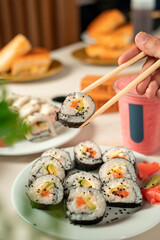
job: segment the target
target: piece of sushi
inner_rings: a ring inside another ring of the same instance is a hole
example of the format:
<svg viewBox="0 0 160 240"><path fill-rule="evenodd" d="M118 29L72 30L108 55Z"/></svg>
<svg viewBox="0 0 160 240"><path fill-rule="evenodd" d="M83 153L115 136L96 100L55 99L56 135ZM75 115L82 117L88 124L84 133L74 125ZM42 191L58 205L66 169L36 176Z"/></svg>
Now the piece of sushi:
<svg viewBox="0 0 160 240"><path fill-rule="evenodd" d="M64 187L65 195L67 196L72 188L81 187L85 187L92 188L100 190L101 186L101 183L99 179L91 173L83 171L77 171L75 172L73 171L65 178L64 183Z"/></svg>
<svg viewBox="0 0 160 240"><path fill-rule="evenodd" d="M63 186L59 178L54 175L46 175L38 178L31 184L26 194L29 198L31 200L32 206L42 209L47 209L49 205L50 206L55 205L61 202L63 198Z"/></svg>
<svg viewBox="0 0 160 240"><path fill-rule="evenodd" d="M88 119L92 116L95 111L95 104L93 100L90 96L85 94L81 92L73 92L68 95L65 100L62 104L59 112L57 112L56 119L57 117L57 121L58 121L65 126L74 128L78 128L81 125Z"/></svg>
<svg viewBox="0 0 160 240"><path fill-rule="evenodd" d="M109 160L102 165L99 170L99 176L102 183L106 183L110 181L111 180L119 178L128 178L133 180L136 181L136 175L135 170L133 166L130 162L125 160L126 159L118 159L117 158Z"/></svg>
<svg viewBox="0 0 160 240"><path fill-rule="evenodd" d="M95 224L101 221L102 220L106 210L106 203L102 193L99 190L85 187L78 187L70 190L69 195L67 201L67 214L71 222L75 224L88 225Z"/></svg>
<svg viewBox="0 0 160 240"><path fill-rule="evenodd" d="M49 118L43 114L37 112L30 115L25 119L25 120L27 124L31 126L31 130L26 136L27 140L36 142L39 141L45 140L50 138L56 136L56 133L51 122Z"/></svg>
<svg viewBox="0 0 160 240"><path fill-rule="evenodd" d="M18 98L12 103L11 108L12 109L16 111L19 111L21 107L30 101L30 96L21 96Z"/></svg>
<svg viewBox="0 0 160 240"><path fill-rule="evenodd" d="M44 156L48 156L52 157L56 159L62 164L66 171L70 170L74 168L74 163L71 159L70 154L66 151L62 149L56 148L52 148L46 151L42 154L42 158Z"/></svg>
<svg viewBox="0 0 160 240"><path fill-rule="evenodd" d="M23 106L19 111L20 116L21 118L25 118L30 115L31 115L35 112L39 112L40 108L39 104L33 104L32 101L29 101L27 104L23 105Z"/></svg>
<svg viewBox="0 0 160 240"><path fill-rule="evenodd" d="M63 181L65 177L65 172L64 168L60 162L57 159L47 156L46 157L42 157L38 158L36 162L34 163L30 172L29 181L29 185L30 185L38 178L44 175L50 175L54 174L55 176L59 177L60 180Z"/></svg>
<svg viewBox="0 0 160 240"><path fill-rule="evenodd" d="M101 151L99 147L99 146L94 143L90 141L84 141L86 142L82 142L75 146L74 151L76 167L79 169L88 171L90 170L94 170L98 168L102 163Z"/></svg>
<svg viewBox="0 0 160 240"><path fill-rule="evenodd" d="M108 206L119 207L127 207L132 208L140 206L142 202L142 195L139 187L137 183L134 181L130 179L124 178L120 178L122 179L115 179L110 181L106 184L103 185L102 190L103 194Z"/></svg>
<svg viewBox="0 0 160 240"><path fill-rule="evenodd" d="M117 158L122 158L127 160L131 162L134 166L136 160L134 155L132 151L128 148L118 146L116 147L112 147L108 149L108 150L104 152L103 157L102 156L103 162L109 161L107 160Z"/></svg>

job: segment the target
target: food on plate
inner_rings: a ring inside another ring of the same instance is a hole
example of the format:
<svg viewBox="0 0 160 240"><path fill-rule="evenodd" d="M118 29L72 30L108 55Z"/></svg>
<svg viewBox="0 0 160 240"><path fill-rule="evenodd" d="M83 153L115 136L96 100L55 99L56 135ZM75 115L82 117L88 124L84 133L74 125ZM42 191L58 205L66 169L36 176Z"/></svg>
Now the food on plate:
<svg viewBox="0 0 160 240"><path fill-rule="evenodd" d="M104 46L108 47L106 48L117 49L122 49L128 46L132 42L133 38L133 25L130 23L128 23L123 25L118 28L107 34L103 33L97 36L96 38L97 44Z"/></svg>
<svg viewBox="0 0 160 240"><path fill-rule="evenodd" d="M106 183L112 180L119 178L128 178L133 180L136 181L136 175L135 170L133 166L130 162L125 159L119 158L121 159L114 158L116 159L113 159L109 160L102 165L99 170L99 174L100 180L104 183Z"/></svg>
<svg viewBox="0 0 160 240"><path fill-rule="evenodd" d="M56 136L58 131L61 126L55 119L56 115L56 111L60 110L59 109L58 107L53 105L51 102L41 99L37 98L33 98L30 96L23 96L13 93L6 97L10 107L13 111L14 111L18 112L21 118L30 126L31 126L31 130L28 132L26 136L25 136L27 140L32 141L42 141Z"/></svg>
<svg viewBox="0 0 160 240"><path fill-rule="evenodd" d="M152 177L151 177L147 182L145 186L145 188L152 188L157 186L160 185L160 175L156 175Z"/></svg>
<svg viewBox="0 0 160 240"><path fill-rule="evenodd" d="M95 105L93 100L90 96L85 94L81 92L73 92L68 95L62 104L60 108L59 112L57 112L57 116L56 117L57 121L58 121L65 126L74 128L78 128L81 125L88 119L92 116L95 110Z"/></svg>
<svg viewBox="0 0 160 240"><path fill-rule="evenodd" d="M75 189L71 189L67 200L67 214L71 222L75 224L91 225L99 222L102 220L105 213L106 205L105 200L101 192L96 189L84 187L78 187Z"/></svg>
<svg viewBox="0 0 160 240"><path fill-rule="evenodd" d="M74 161L71 160L70 154L66 151L62 149L56 148L52 148L46 151L42 154L42 157L48 156L56 159L62 164L66 171L70 170L74 168Z"/></svg>
<svg viewBox="0 0 160 240"><path fill-rule="evenodd" d="M49 206L55 205L61 202L63 198L63 186L59 178L54 175L46 175L38 178L31 184L26 194L28 194L27 195L31 201L31 202L36 203L36 207L38 208L47 209L48 205Z"/></svg>
<svg viewBox="0 0 160 240"><path fill-rule="evenodd" d="M35 142L42 141L52 137L56 136L56 134L55 129L54 129L52 124L48 116L45 115L38 112L36 112L31 115L28 116L25 120L26 123L30 126L31 126L31 130L26 136L27 140Z"/></svg>
<svg viewBox="0 0 160 240"><path fill-rule="evenodd" d="M50 149L42 154L33 164L30 172L28 184L28 191L26 192L30 199L33 207L38 208L47 209L47 206L51 206L58 203L61 201L64 206L63 210L70 219L71 223L78 224L87 225L99 223L102 219L105 220L104 215L108 214L106 206L125 208L133 208L141 206L142 202L142 194L136 180L135 170L131 162L124 158L114 159L110 159L102 165L101 150L99 146L92 142L87 141L85 142L81 142L74 147L68 154L64 149L54 148ZM70 161L75 162L77 158L82 162L87 170L83 171L78 170L79 165L70 165ZM101 165L98 176L98 171L93 173L86 172L95 169ZM123 156L127 156L129 149L122 149L124 150ZM131 155L131 150L128 154ZM64 189L64 197L63 194L63 187ZM55 183L57 179L58 184ZM65 176L66 171L67 171L67 175ZM33 204L33 202L39 205ZM98 166L93 166L94 164ZM58 202L56 200L58 197Z"/></svg>
<svg viewBox="0 0 160 240"><path fill-rule="evenodd" d="M143 198L139 187L137 183L134 181L130 179L125 178L121 178L119 179L115 179L110 181L106 184L103 185L102 190L103 194L108 206L123 207L127 207L132 208L140 206Z"/></svg>
<svg viewBox="0 0 160 240"><path fill-rule="evenodd" d="M151 204L156 204L160 205L160 183L159 185L155 187L142 189L141 192L144 198Z"/></svg>
<svg viewBox="0 0 160 240"><path fill-rule="evenodd" d="M68 175L65 179L64 184L64 192L67 197L68 195L70 190L74 188L81 187L85 187L92 188L100 190L101 186L101 183L99 179L91 173L83 171L78 171L78 170L75 172L73 171L70 173Z"/></svg>
<svg viewBox="0 0 160 240"><path fill-rule="evenodd" d="M109 48L108 46L104 46L99 44L88 45L85 49L86 52L89 57L94 58L106 59L117 60L125 51L134 46L134 45L135 44L131 43L121 48Z"/></svg>
<svg viewBox="0 0 160 240"><path fill-rule="evenodd" d="M103 160L103 162L107 162L110 159L118 158L122 158L127 160L131 162L134 166L135 162L135 157L132 151L128 148L117 146L116 147L112 147L105 151L102 158Z"/></svg>
<svg viewBox="0 0 160 240"><path fill-rule="evenodd" d="M0 52L0 72L5 72L9 71L13 62L16 58L21 56L25 54L31 50L31 44L27 38L21 34L19 34L11 40L6 46L4 46Z"/></svg>
<svg viewBox="0 0 160 240"><path fill-rule="evenodd" d="M76 167L79 169L86 170L86 171L93 170L97 169L101 164L102 162L101 151L99 147L99 146L94 143L90 141L84 141L86 142L82 142L75 146L74 150L75 160Z"/></svg>
<svg viewBox="0 0 160 240"><path fill-rule="evenodd" d="M148 177L157 172L160 170L160 165L156 162L149 163L145 162L140 162L142 163L138 163L137 166L139 171L138 176L144 183L148 178Z"/></svg>
<svg viewBox="0 0 160 240"><path fill-rule="evenodd" d="M98 35L103 33L107 33L115 29L126 22L125 16L124 16L122 12L121 12L117 9L111 9L113 10L108 10L103 12L99 15L89 24L87 28L87 32L91 37L95 37Z"/></svg>
<svg viewBox="0 0 160 240"><path fill-rule="evenodd" d="M12 63L11 69L11 73L13 76L20 77L30 77L34 76L41 75L47 72L51 63L51 57L48 50L44 48L33 48L31 51L26 54L15 59Z"/></svg>
<svg viewBox="0 0 160 240"><path fill-rule="evenodd" d="M36 162L34 163L30 172L29 182L29 186L30 185L38 178L45 175L53 175L53 174L59 178L59 179L63 181L65 177L65 170L61 163L56 159L49 156L42 157L38 158Z"/></svg>

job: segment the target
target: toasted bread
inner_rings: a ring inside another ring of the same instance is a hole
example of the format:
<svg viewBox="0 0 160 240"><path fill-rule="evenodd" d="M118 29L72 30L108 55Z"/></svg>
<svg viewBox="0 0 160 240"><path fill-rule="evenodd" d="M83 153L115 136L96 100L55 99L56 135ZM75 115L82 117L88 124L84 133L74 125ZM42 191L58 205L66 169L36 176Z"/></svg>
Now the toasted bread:
<svg viewBox="0 0 160 240"><path fill-rule="evenodd" d="M99 15L88 25L87 29L87 33L92 37L97 37L99 34L108 33L115 29L126 22L125 15L124 17L123 13L116 9L111 9L113 10L108 10L103 12Z"/></svg>
<svg viewBox="0 0 160 240"><path fill-rule="evenodd" d="M20 34L19 34L8 43L0 52L0 72L8 72L6 71L10 70L12 63L16 58L25 54L31 50L31 44L28 39L24 36Z"/></svg>

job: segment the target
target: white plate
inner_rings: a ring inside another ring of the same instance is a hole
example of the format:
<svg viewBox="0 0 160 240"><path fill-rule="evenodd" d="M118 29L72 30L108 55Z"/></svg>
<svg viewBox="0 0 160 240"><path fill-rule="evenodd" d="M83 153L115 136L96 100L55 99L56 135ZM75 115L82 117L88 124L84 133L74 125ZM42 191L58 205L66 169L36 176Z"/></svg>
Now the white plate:
<svg viewBox="0 0 160 240"><path fill-rule="evenodd" d="M141 209L133 214L129 214L128 217L114 223L110 224L101 224L90 226L81 226L70 224L69 220L63 216L56 217L49 211L39 210L31 207L30 202L28 198L25 193L27 189L26 185L28 182L29 173L33 162L32 162L18 175L13 185L12 190L12 200L14 207L18 213L21 217L35 228L52 236L64 239L75 240L117 240L129 238L144 232L150 229L160 222L160 207L156 205L150 205L145 202ZM146 160L150 162L152 161L147 157L137 153L135 153L137 160L137 162ZM108 208L107 212L111 212L113 216L115 212L119 210L118 208ZM66 150L70 152L73 159L73 148L66 148ZM101 146L102 151L107 150L107 147ZM131 211L127 208L127 212ZM122 212L124 209L121 210Z"/></svg>
<svg viewBox="0 0 160 240"><path fill-rule="evenodd" d="M52 147L57 147L65 143L77 135L80 130L78 129L74 129L62 127L58 133L59 134L55 137L48 140L43 141L39 142L32 142L25 140L23 140L14 144L13 146L0 148L0 155L16 156L17 155L25 155L37 153L44 151Z"/></svg>

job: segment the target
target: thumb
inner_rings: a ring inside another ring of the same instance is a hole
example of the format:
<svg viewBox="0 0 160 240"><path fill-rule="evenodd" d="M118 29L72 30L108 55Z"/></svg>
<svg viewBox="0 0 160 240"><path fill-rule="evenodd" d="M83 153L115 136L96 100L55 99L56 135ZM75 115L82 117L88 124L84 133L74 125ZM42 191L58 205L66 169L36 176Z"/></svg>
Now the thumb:
<svg viewBox="0 0 160 240"><path fill-rule="evenodd" d="M135 42L137 46L140 50L144 52L148 55L152 57L159 58L160 58L160 39L144 32L141 32L137 34L135 38Z"/></svg>

